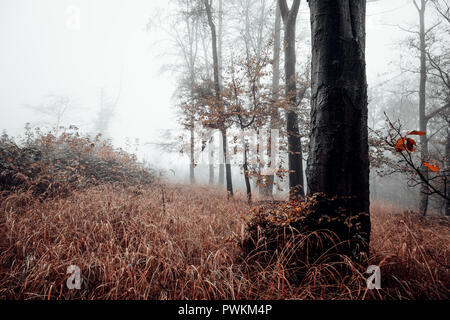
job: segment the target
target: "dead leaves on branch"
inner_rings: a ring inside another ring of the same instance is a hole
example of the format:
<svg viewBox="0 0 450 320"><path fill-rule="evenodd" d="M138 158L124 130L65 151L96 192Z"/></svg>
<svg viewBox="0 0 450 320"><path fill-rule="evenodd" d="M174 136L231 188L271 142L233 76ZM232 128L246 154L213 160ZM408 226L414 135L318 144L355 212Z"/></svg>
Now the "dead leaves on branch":
<svg viewBox="0 0 450 320"><path fill-rule="evenodd" d="M397 152L402 152L406 150L410 151L408 152L413 152L415 151L415 147L417 144L413 139L409 138L399 138L396 143L394 147Z"/></svg>
<svg viewBox="0 0 450 320"><path fill-rule="evenodd" d="M417 145L416 141L411 138L409 138L405 136L406 137L400 137L396 142L394 146L396 152L404 152L402 151L414 152ZM439 172L440 168L436 165L431 164L427 162L423 162L423 165L433 172ZM415 135L422 136L426 135L426 132L422 131L417 131L415 130L408 133L407 136L410 135Z"/></svg>

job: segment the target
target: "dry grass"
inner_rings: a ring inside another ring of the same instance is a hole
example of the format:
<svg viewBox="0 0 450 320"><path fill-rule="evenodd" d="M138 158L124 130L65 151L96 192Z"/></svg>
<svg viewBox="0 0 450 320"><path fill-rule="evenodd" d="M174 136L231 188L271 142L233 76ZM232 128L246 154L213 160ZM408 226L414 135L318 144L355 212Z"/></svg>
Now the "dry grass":
<svg viewBox="0 0 450 320"><path fill-rule="evenodd" d="M352 275L341 275L336 264L316 262L306 266L305 277L294 282L288 277L289 271L285 267L290 252L279 252L273 258L271 263L262 265L240 257L239 239L243 239L249 209L244 196L236 196L234 200L228 202L223 191L204 187L170 186L165 189L165 206L163 210L161 190L157 187L125 188L112 185L101 185L82 191L75 191L68 197L37 201L27 192L0 195L0 298L5 299L420 299L448 299L449 234L449 221L429 218L424 220L411 214L398 213L398 209L375 203L372 210L372 252L371 263L380 265L382 273L382 290L367 290L363 270L349 261L343 262L354 271ZM81 290L69 290L66 286L68 265L80 266L83 280Z"/></svg>

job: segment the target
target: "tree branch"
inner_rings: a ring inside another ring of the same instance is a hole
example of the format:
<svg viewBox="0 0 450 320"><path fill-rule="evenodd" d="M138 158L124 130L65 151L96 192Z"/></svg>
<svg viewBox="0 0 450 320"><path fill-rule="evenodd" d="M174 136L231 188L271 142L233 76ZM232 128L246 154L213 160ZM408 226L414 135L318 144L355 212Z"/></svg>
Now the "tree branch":
<svg viewBox="0 0 450 320"><path fill-rule="evenodd" d="M429 114L425 116L426 121L430 120L432 118L444 110L450 107L450 102L448 103L447 103L443 106L435 110Z"/></svg>

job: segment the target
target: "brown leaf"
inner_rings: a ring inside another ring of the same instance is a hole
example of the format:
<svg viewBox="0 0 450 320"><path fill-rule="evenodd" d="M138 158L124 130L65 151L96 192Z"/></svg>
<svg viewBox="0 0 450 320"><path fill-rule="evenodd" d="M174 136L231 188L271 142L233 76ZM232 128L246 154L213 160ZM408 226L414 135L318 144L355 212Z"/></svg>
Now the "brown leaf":
<svg viewBox="0 0 450 320"><path fill-rule="evenodd" d="M414 140L410 138L406 138L406 147L408 151L413 152L415 151L415 147L413 147L417 145L415 141Z"/></svg>
<svg viewBox="0 0 450 320"><path fill-rule="evenodd" d="M398 139L394 147L397 152L401 152L406 150L405 141L405 139L403 138L399 138L401 139Z"/></svg>
<svg viewBox="0 0 450 320"><path fill-rule="evenodd" d="M426 135L426 132L422 131L415 131L415 130L410 132L406 135L417 135L421 136Z"/></svg>
<svg viewBox="0 0 450 320"><path fill-rule="evenodd" d="M415 147L417 144L414 139L408 138L399 138L394 146L394 147L397 152L401 152L407 150L410 152L414 152L415 151Z"/></svg>

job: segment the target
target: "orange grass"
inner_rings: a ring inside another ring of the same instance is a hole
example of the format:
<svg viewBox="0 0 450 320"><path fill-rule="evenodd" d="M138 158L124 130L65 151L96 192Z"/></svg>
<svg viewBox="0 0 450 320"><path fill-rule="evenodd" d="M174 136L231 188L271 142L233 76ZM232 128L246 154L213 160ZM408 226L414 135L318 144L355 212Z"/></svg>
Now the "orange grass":
<svg viewBox="0 0 450 320"><path fill-rule="evenodd" d="M100 185L84 190L75 191L68 197L37 201L27 191L0 195L0 298L5 299L449 299L449 220L433 218L424 219L411 213L399 213L398 209L375 203L372 207L372 222L371 263L381 266L383 290L366 290L365 275L349 261L345 262L353 271L352 275L340 275L336 264L318 262L307 266L306 276L295 284L291 283L285 265L289 252L276 253L270 264L247 263L247 259L240 259L239 241L245 237L246 218L250 209L243 194L228 202L224 191L214 188L173 185L164 187L165 209L162 205L162 193L159 187L120 187L116 185ZM82 282L80 290L69 290L66 286L68 265L77 265L81 268Z"/></svg>

